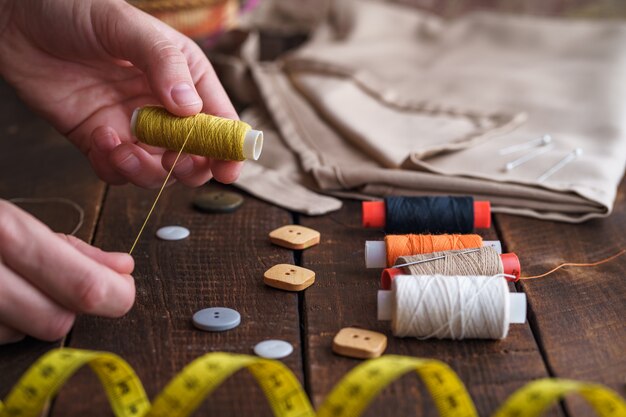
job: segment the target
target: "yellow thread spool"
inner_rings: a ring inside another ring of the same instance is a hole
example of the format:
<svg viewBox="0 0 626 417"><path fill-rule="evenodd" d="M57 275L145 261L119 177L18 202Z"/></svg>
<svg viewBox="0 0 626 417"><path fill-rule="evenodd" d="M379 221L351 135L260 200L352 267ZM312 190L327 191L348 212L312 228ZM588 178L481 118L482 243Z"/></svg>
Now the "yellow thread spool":
<svg viewBox="0 0 626 417"><path fill-rule="evenodd" d="M257 160L261 154L263 143L263 132L253 129L245 122L218 117L201 113L190 117L176 117L162 107L156 106L146 106L135 109L131 119L131 131L141 142L175 151L179 151L188 135L191 135L183 151L193 154L217 159L242 161L246 159Z"/></svg>

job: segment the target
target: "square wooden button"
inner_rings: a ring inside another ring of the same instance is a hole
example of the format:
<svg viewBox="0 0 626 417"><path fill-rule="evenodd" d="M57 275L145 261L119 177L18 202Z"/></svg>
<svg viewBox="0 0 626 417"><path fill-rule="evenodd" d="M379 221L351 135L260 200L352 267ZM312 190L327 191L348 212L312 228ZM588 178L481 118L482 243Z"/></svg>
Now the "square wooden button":
<svg viewBox="0 0 626 417"><path fill-rule="evenodd" d="M298 225L287 225L274 230L269 235L270 241L275 244L286 248L299 250L308 248L320 243L320 233L313 229Z"/></svg>
<svg viewBox="0 0 626 417"><path fill-rule="evenodd" d="M333 351L340 355L356 358L363 359L377 358L383 354L387 346L387 337L383 334L359 328L348 327L340 330L333 339Z"/></svg>
<svg viewBox="0 0 626 417"><path fill-rule="evenodd" d="M264 283L269 286L289 291L300 291L306 289L314 283L315 279L315 275L314 271L294 265L286 264L277 264L265 272L264 277Z"/></svg>

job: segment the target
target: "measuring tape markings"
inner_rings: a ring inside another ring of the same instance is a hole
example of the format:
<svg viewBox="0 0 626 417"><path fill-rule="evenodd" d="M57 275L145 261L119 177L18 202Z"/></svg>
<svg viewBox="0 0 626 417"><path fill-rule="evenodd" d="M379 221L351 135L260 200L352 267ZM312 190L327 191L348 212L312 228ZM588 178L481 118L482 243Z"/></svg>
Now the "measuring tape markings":
<svg viewBox="0 0 626 417"><path fill-rule="evenodd" d="M509 397L493 417L508 417L539 416L551 405L560 400L569 394L576 393L582 396L592 407L598 416L607 417L626 417L626 402L615 392L601 385L557 378L536 380L521 388Z"/></svg>
<svg viewBox="0 0 626 417"><path fill-rule="evenodd" d="M98 377L104 388L115 415L119 417L130 417L144 415L150 408L150 403L141 382L130 365L120 357L111 353L66 348L53 350L43 356L32 366L28 369L8 395L3 406L0 402L0 416L37 417L49 398L55 395L65 382L81 367L88 363Z"/></svg>
<svg viewBox="0 0 626 417"><path fill-rule="evenodd" d="M422 378L442 417L477 417L476 409L465 387L454 371L444 363L436 360L390 355L364 362L345 375L335 386L316 414L306 394L294 374L280 362L241 354L209 353L193 361L174 377L157 397L151 406L141 382L130 365L120 357L111 353L64 348L50 351L26 371L8 395L4 403L0 402L0 417L38 417L45 404L80 367L88 364L99 378L105 390L114 413L118 417L186 417L194 411L206 397L226 379L243 368L248 369L260 385L276 417L358 417L385 387L408 372L415 371ZM615 392L601 385L562 379L542 379L527 384L509 397L493 417L537 417L551 405L572 393L579 393L601 417L626 417L626 402Z"/></svg>
<svg viewBox="0 0 626 417"><path fill-rule="evenodd" d="M336 417L359 416L382 389L408 372L415 371L420 375L433 399L441 417L478 417L475 408L463 384L452 370L444 363L436 360L415 358L391 355L387 355L378 359L367 361L350 371L336 386L327 397L318 411L318 417Z"/></svg>
<svg viewBox="0 0 626 417"><path fill-rule="evenodd" d="M194 411L206 397L226 379L233 374L243 368L247 368L255 378L264 392L273 411L276 416L286 417L315 416L315 413L299 382L290 370L280 362L245 355L222 353L209 353L195 360L185 367L165 388L155 400L152 408L146 417L176 416L185 417Z"/></svg>

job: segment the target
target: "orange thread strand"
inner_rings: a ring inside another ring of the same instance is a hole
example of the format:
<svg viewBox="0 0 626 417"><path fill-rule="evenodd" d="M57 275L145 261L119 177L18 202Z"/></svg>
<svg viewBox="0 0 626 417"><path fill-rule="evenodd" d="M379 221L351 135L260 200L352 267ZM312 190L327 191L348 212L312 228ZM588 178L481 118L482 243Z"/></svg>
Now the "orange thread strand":
<svg viewBox="0 0 626 417"><path fill-rule="evenodd" d="M468 234L464 235L458 234L444 234L440 235L420 234L408 234L406 235L387 235L385 239L387 259L387 266L390 267L394 265L398 257L403 256L408 256L436 252L472 248L480 248L483 244L483 240L481 236L474 234Z"/></svg>
<svg viewBox="0 0 626 417"><path fill-rule="evenodd" d="M539 275L524 277L520 277L521 280L526 280L540 278L547 276L560 269L567 266L584 267L591 267L600 265L609 262L618 257L626 253L626 249L622 249L622 250L615 254L609 257L596 262L590 263L571 263L569 262L561 264L549 271L545 273Z"/></svg>

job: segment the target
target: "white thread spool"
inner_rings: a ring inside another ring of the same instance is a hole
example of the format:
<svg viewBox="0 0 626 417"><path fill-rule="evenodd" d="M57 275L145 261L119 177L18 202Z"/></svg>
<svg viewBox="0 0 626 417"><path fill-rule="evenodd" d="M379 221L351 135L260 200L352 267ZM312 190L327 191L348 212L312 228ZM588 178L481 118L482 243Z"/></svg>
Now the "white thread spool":
<svg viewBox="0 0 626 417"><path fill-rule="evenodd" d="M387 251L385 241L366 241L365 246L365 256L366 268L387 268ZM500 241L483 241L483 247L493 247L500 254L502 254L502 247ZM410 256L415 254L406 253L402 256Z"/></svg>
<svg viewBox="0 0 626 417"><path fill-rule="evenodd" d="M431 338L448 339L502 339L506 337L510 323L524 323L526 318L526 298L524 293L509 293L507 282L502 276L420 276L400 275L395 278L391 291L378 291L378 320L392 320L393 335L401 337L411 336L423 339Z"/></svg>

